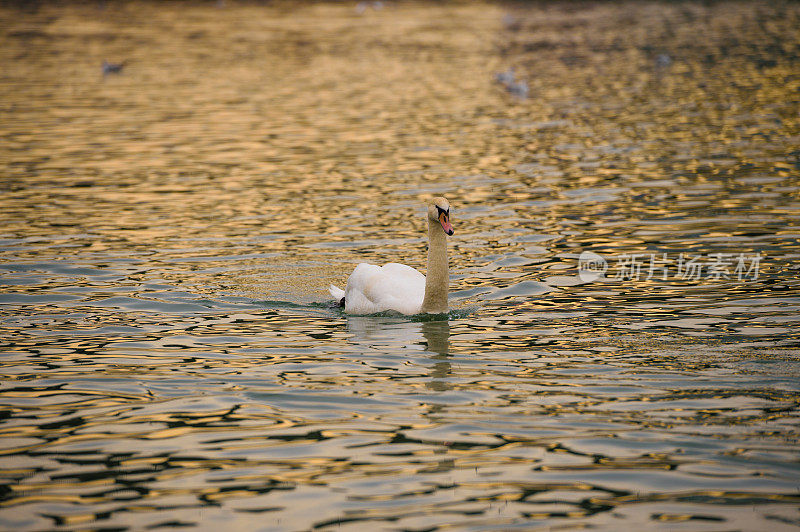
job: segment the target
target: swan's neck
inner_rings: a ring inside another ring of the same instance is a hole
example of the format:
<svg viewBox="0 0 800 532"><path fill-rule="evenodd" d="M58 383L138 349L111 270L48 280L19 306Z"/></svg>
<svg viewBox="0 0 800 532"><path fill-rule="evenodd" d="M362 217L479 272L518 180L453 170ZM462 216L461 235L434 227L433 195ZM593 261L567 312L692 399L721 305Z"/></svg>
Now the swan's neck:
<svg viewBox="0 0 800 532"><path fill-rule="evenodd" d="M449 280L446 236L439 223L428 219L428 236L429 240L425 292L421 313L446 313L448 309L448 294Z"/></svg>

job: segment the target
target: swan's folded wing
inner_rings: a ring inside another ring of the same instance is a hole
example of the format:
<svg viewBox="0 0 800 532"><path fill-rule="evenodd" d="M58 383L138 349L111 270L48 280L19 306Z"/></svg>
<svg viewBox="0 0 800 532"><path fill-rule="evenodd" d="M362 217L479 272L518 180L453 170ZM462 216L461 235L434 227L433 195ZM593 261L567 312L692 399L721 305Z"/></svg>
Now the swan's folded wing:
<svg viewBox="0 0 800 532"><path fill-rule="evenodd" d="M394 310L406 314L413 314L418 312L424 297L425 277L419 272L411 267L395 263L391 263L381 267L369 264L361 263L355 269L348 280L345 299L346 303L346 310L351 313L372 313L390 310Z"/></svg>
<svg viewBox="0 0 800 532"><path fill-rule="evenodd" d="M409 266L396 263L389 263L382 267L384 278L381 284L381 304L390 309L409 315L419 313L425 295L425 277L417 270Z"/></svg>
<svg viewBox="0 0 800 532"><path fill-rule="evenodd" d="M381 267L384 272L399 280L410 283L421 284L424 290L425 279L424 275L414 268L403 264L395 263L388 263Z"/></svg>
<svg viewBox="0 0 800 532"><path fill-rule="evenodd" d="M379 280L382 276L381 268L375 265L364 263L359 263L349 277L347 282L345 300L345 308L346 312L356 314L366 314L378 312L382 310L378 305L378 302L373 300L375 289L375 285L379 284Z"/></svg>

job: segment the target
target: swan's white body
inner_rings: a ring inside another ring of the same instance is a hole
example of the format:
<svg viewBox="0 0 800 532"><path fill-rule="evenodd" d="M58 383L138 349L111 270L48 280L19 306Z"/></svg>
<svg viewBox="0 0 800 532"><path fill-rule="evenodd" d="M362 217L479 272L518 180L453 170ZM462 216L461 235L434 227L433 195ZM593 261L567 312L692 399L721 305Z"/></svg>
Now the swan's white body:
<svg viewBox="0 0 800 532"><path fill-rule="evenodd" d="M349 277L344 291L332 285L329 292L337 299L345 298L345 311L351 314L370 314L392 310L408 315L420 314L425 294L425 276L417 270L407 265L392 263L380 266L360 262Z"/></svg>
<svg viewBox="0 0 800 532"><path fill-rule="evenodd" d="M449 204L445 198L435 198L428 210L428 230L429 240L427 277L412 267L396 263L391 263L381 266L364 263L358 264L348 279L345 291L332 285L328 288L332 296L338 300L344 299L345 312L349 314L371 314L388 311L394 311L408 315L424 313L446 313L448 308L448 271L446 245L446 235L452 235L453 231L449 221Z"/></svg>

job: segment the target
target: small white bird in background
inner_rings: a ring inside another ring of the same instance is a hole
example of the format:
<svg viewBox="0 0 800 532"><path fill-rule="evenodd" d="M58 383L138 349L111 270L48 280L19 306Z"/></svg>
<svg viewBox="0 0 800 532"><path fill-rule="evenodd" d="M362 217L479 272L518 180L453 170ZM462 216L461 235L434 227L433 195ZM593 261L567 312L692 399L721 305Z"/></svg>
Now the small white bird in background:
<svg viewBox="0 0 800 532"><path fill-rule="evenodd" d="M656 66L660 68L665 68L671 65L672 61L671 57L667 54L659 54L655 60Z"/></svg>
<svg viewBox="0 0 800 532"><path fill-rule="evenodd" d="M124 61L120 63L110 63L105 60L103 60L101 68L104 76L111 74L119 74L123 69L127 62L128 61Z"/></svg>
<svg viewBox="0 0 800 532"><path fill-rule="evenodd" d="M515 72L513 67L510 67L507 71L498 73L495 76L495 80L499 83L508 86L515 82Z"/></svg>
<svg viewBox="0 0 800 532"><path fill-rule="evenodd" d="M510 67L507 71L498 73L495 76L495 80L504 86L509 93L522 99L527 98L529 93L529 86L525 80L516 81L516 74L514 68Z"/></svg>
<svg viewBox="0 0 800 532"><path fill-rule="evenodd" d="M529 91L528 85L526 81L518 81L520 82L513 83L507 87L508 91L512 94L523 99L527 98Z"/></svg>

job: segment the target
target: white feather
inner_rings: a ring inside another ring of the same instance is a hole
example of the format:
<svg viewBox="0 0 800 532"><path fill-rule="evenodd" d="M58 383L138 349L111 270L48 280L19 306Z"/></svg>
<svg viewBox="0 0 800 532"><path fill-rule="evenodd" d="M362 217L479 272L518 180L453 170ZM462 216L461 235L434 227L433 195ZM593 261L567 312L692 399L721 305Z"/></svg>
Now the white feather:
<svg viewBox="0 0 800 532"><path fill-rule="evenodd" d="M392 310L408 315L420 314L425 292L425 276L412 267L396 263L390 263L381 267L372 264L360 263L349 277L344 295L345 299L345 311L350 314L370 314Z"/></svg>
<svg viewBox="0 0 800 532"><path fill-rule="evenodd" d="M331 284L329 287L329 291L332 296L337 300L341 300L345 295L345 291Z"/></svg>

